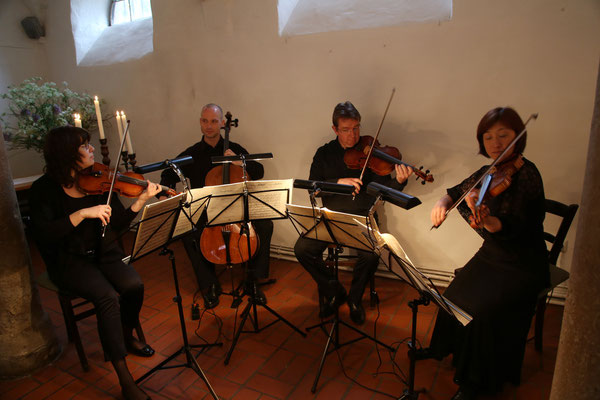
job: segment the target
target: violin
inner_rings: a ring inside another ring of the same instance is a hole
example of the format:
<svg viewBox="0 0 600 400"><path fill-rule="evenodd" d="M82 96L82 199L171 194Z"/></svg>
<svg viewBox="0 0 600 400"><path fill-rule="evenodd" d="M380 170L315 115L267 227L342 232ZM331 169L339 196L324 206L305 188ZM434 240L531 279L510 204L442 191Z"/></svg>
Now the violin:
<svg viewBox="0 0 600 400"><path fill-rule="evenodd" d="M396 147L388 146L381 146L379 142L370 135L360 136L359 142L353 148L347 149L344 155L344 161L347 167L351 169L360 169L364 168L366 163L368 168L378 175L383 176L390 174L394 169L395 164L411 167L418 179L422 179L421 183L431 182L435 181L429 170L422 172L423 166L418 169L411 165L401 161L402 155ZM372 150L372 157L368 157Z"/></svg>
<svg viewBox="0 0 600 400"><path fill-rule="evenodd" d="M251 224L248 224L248 233L240 223L236 224L228 224L217 226L205 227L200 238L200 244L202 253L206 259L214 264L240 264L245 262L254 256L258 248L259 240L257 235ZM205 186L211 186L246 181L246 175L242 167L225 163L225 164L214 167L209 171L205 179ZM238 127L238 119L232 120L232 116L230 112L226 112L226 119L224 141L224 152L229 148L229 134L231 125ZM249 238L250 246L248 246L248 236Z"/></svg>
<svg viewBox="0 0 600 400"><path fill-rule="evenodd" d="M348 149L344 155L344 163L351 169L362 169L359 179L362 180L367 166L377 174L381 176L387 175L392 172L395 164L401 165L402 164L411 167L418 179L422 179L422 185L426 182L433 182L433 177L429 174L429 170L422 172L422 167L418 170L412 166L401 161L401 154L397 148L388 146L381 146L377 140L396 90L397 89L393 88L374 139L370 136L362 136L354 148ZM378 160L374 160L371 156L375 156Z"/></svg>
<svg viewBox="0 0 600 400"><path fill-rule="evenodd" d="M483 179L489 176L490 171L496 167L496 165L500 164L504 161L503 158L511 148L513 148L519 139L526 133L526 129L529 122L534 119L537 119L538 115L539 114L535 113L530 115L528 119L525 121L524 126L521 132L517 135L513 139L496 159L492 163L479 179L474 182L472 186L465 191L456 202L455 202L446 210L444 214L444 218L442 222L446 219L447 215L463 201L469 193L481 183ZM438 226L434 225L429 229L438 229L441 223Z"/></svg>
<svg viewBox="0 0 600 400"><path fill-rule="evenodd" d="M515 154L498 164L486 173L482 181L482 185L480 189L478 199L475 205L475 212L469 216L469 223L472 228L476 229L481 228L483 218L489 215L489 209L485 206L484 202L489 200L491 197L495 197L509 188L512 182L512 176L524 165L523 156L520 154Z"/></svg>
<svg viewBox="0 0 600 400"><path fill-rule="evenodd" d="M93 195L102 194L110 191L112 181L115 172L106 165L99 163L94 163L94 165L80 172L77 177L76 186L79 190L87 195ZM133 198L137 198L147 188L148 184L143 175L132 172L128 172L122 173L117 171L113 191L122 196ZM177 194L173 189L161 185L161 187L169 196L173 196Z"/></svg>

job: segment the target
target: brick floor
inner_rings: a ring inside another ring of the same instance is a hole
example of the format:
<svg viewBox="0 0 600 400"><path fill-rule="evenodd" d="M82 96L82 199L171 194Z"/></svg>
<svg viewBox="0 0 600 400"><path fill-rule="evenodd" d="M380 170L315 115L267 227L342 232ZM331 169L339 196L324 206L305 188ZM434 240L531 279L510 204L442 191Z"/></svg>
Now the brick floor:
<svg viewBox="0 0 600 400"><path fill-rule="evenodd" d="M416 291L399 281L382 278L376 278L376 285L381 301L379 308L367 308L367 322L362 328L371 335L376 327L377 338L398 350L393 354L367 340L361 340L328 355L315 394L311 390L327 338L321 330L313 328L305 339L281 321L255 333L249 319L227 366L224 361L233 339L235 328L239 326L245 300L237 310L230 308L232 298L224 295L214 313L206 312L199 321L191 320L191 306L194 301L202 304L201 298L196 292L196 280L180 242L171 246L175 253L189 343L195 345L220 341L224 345L193 352L212 386L221 399L248 400L289 399L380 399L399 398L406 387L401 376L409 374L406 340L410 334L410 310L406 303L416 297ZM85 373L81 368L73 344L68 343L59 305L55 293L40 288L40 296L64 351L52 364L24 378L0 382L0 399L107 399L121 397L118 382L109 363L104 361L96 330L95 316L78 323L91 370ZM128 355L127 363L137 378L182 347L183 342L176 305L173 301L174 289L171 265L166 257L151 253L134 264L145 282L145 303L141 313L142 323L147 340L158 353L151 359ZM316 288L307 273L295 262L271 259L271 275L277 282L264 288L270 307L303 331L309 326L318 323ZM546 313L543 355L536 352L532 342L528 343L520 387L506 385L503 392L492 399L548 399L553 374L563 307L549 306ZM203 380L189 368L174 368L156 372L141 384L154 399L212 399ZM456 390L450 359L440 361L428 360L417 362L416 387L427 390L418 397L424 400L449 399ZM417 328L419 340L428 343L437 310L431 305L420 309ZM238 266L229 271L222 271L221 280L226 291L232 278L237 282L241 275ZM262 328L275 319L267 310L258 307L257 326ZM44 268L36 251L32 247L33 273L40 273ZM357 337L354 332L342 326L339 338L344 341ZM340 308L341 319L348 320L348 309L345 305ZM351 278L348 273L341 272L341 279L347 286ZM185 357L179 356L172 364L185 364Z"/></svg>

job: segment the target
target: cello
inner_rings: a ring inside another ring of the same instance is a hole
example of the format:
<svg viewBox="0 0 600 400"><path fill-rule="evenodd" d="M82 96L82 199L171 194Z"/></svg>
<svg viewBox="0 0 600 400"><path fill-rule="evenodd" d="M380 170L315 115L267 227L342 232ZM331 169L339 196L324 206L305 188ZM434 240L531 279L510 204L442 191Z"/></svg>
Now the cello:
<svg viewBox="0 0 600 400"><path fill-rule="evenodd" d="M222 265L242 264L252 258L258 249L259 239L255 231L249 222L246 228L242 223L236 223L217 226L205 227L200 238L200 245L202 253L210 263ZM226 163L212 168L208 173L205 180L205 186L213 186L246 181L243 167ZM229 133L232 125L238 127L238 119L232 120L231 112L226 112L226 122L224 128L224 153L229 149Z"/></svg>

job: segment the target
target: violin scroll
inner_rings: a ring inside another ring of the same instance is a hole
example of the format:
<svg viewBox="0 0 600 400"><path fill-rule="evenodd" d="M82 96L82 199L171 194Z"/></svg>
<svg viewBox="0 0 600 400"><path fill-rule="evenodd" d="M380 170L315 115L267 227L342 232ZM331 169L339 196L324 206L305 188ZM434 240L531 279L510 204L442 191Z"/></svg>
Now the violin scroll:
<svg viewBox="0 0 600 400"><path fill-rule="evenodd" d="M422 179L421 180L421 184L424 185L428 182L433 182L434 180L433 175L430 174L430 170L428 169L423 172L423 166L421 166L417 169L413 168L413 172L416 176L416 180Z"/></svg>

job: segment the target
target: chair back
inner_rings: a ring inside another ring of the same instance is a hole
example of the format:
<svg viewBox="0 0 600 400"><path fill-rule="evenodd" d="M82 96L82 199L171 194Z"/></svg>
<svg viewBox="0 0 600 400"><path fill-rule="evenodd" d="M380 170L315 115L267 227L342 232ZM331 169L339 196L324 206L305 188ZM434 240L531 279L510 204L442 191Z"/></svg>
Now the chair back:
<svg viewBox="0 0 600 400"><path fill-rule="evenodd" d="M551 244L549 252L549 264L556 265L559 254L563 247L565 239L578 208L577 204L566 205L557 201L549 199L545 199L545 212L562 217L562 220L556 234L552 234L548 232L544 231L544 239Z"/></svg>

